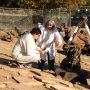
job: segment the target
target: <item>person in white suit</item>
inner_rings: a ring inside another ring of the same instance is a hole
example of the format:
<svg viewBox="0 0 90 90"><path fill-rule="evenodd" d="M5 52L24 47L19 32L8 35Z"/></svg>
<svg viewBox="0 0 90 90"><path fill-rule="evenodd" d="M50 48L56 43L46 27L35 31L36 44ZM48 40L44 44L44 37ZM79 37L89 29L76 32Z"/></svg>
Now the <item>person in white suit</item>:
<svg viewBox="0 0 90 90"><path fill-rule="evenodd" d="M41 55L41 60L39 64L39 67L42 71L44 68L45 63L46 59L46 56L48 56L48 69L50 70L54 70L55 56L55 48L56 46L60 46L62 43L62 39L60 34L58 30L55 26L55 25L54 21L50 20L48 20L45 25L45 27L39 29L42 31L42 35L41 36L37 42L38 46L42 48L43 49L43 53Z"/></svg>
<svg viewBox="0 0 90 90"><path fill-rule="evenodd" d="M27 32L20 36L20 37L14 47L12 53L13 58L20 64L24 64L22 65L32 62L38 62L39 59L40 61L40 54L42 51L42 49L37 46L35 40L39 38L41 34L41 32L39 28L33 28L31 32Z"/></svg>

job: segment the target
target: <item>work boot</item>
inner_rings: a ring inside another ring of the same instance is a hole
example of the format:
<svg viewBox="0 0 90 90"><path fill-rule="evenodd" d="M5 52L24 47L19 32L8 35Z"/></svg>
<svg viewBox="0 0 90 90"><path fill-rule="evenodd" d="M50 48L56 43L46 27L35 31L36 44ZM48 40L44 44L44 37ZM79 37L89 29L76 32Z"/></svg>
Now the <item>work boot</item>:
<svg viewBox="0 0 90 90"><path fill-rule="evenodd" d="M53 58L52 60L48 60L48 68L49 70L53 70L54 72L54 66L55 60Z"/></svg>
<svg viewBox="0 0 90 90"><path fill-rule="evenodd" d="M38 68L42 70L43 71L45 65L45 61L41 59L38 63Z"/></svg>

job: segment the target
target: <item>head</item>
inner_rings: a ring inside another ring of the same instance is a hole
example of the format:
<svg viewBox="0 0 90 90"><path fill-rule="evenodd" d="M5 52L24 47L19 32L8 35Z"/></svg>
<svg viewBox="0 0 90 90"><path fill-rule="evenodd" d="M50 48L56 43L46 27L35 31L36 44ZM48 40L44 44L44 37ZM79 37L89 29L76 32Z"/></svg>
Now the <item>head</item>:
<svg viewBox="0 0 90 90"><path fill-rule="evenodd" d="M51 29L55 28L55 22L51 20L48 20L45 25L45 27L49 30L53 30Z"/></svg>
<svg viewBox="0 0 90 90"><path fill-rule="evenodd" d="M39 22L37 24L38 29L39 28L43 25Z"/></svg>
<svg viewBox="0 0 90 90"><path fill-rule="evenodd" d="M34 39L38 39L39 38L41 34L41 30L38 28L33 28L30 33L32 34Z"/></svg>

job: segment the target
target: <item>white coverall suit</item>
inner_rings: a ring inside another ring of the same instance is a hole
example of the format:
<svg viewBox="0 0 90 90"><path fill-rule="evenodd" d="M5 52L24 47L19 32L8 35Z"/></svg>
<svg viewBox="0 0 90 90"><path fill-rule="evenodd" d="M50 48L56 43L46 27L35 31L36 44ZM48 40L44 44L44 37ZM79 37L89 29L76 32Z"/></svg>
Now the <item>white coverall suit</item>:
<svg viewBox="0 0 90 90"><path fill-rule="evenodd" d="M38 62L39 59L40 61L40 56L37 45L36 44L32 35L33 34L30 34L29 32L23 35L21 35L21 36L17 42L14 48L13 49L12 53L13 57L18 61L16 62L23 63L27 63L34 62Z"/></svg>
<svg viewBox="0 0 90 90"><path fill-rule="evenodd" d="M49 60L55 59L55 43L59 43L58 44L59 47L62 43L62 39L60 34L57 28L52 29L54 30L47 30L45 29L40 31L43 31L41 36L39 40L38 41L39 48L40 46L43 50L44 49L46 50L41 54L41 58L42 60L46 60L46 55L48 51L49 53Z"/></svg>

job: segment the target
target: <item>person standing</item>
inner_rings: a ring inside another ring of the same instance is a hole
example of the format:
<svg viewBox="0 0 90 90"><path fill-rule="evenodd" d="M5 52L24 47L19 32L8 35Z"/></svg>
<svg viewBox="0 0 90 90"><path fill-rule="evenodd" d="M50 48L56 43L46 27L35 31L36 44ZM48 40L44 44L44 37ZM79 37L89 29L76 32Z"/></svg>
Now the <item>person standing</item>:
<svg viewBox="0 0 90 90"><path fill-rule="evenodd" d="M41 34L43 34L41 38L40 37L38 41L38 45L41 49L42 47L43 53L41 53L41 61L39 63L39 67L42 71L44 68L45 63L47 55L48 57L48 69L50 70L54 70L55 56L55 48L56 46L60 46L62 43L62 39L60 34L58 30L55 25L54 21L50 20L48 20L45 25L44 30L40 30L44 32Z"/></svg>

